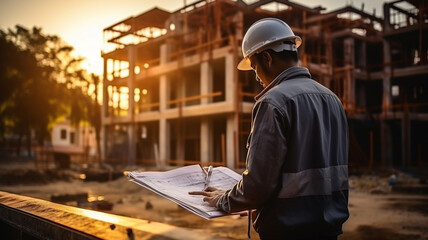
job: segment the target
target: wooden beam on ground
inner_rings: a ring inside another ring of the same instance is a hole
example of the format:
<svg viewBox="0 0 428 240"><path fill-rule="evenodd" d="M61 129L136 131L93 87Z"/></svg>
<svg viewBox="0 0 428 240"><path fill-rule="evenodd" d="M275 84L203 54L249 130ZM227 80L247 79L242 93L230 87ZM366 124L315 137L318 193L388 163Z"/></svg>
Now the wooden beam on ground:
<svg viewBox="0 0 428 240"><path fill-rule="evenodd" d="M225 239L216 236L162 223L133 218L120 216L101 212L57 204L42 200L0 191L0 228L2 231L2 239L41 239L81 239L85 240L102 239L157 239L161 240L186 239L204 240Z"/></svg>

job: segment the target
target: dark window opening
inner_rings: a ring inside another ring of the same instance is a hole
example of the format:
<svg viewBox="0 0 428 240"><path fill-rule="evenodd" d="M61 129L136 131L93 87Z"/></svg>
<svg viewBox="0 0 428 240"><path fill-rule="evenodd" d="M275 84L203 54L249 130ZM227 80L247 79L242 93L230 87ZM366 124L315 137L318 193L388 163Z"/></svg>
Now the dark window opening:
<svg viewBox="0 0 428 240"><path fill-rule="evenodd" d="M75 144L75 132L70 132L70 144Z"/></svg>
<svg viewBox="0 0 428 240"><path fill-rule="evenodd" d="M60 132L60 138L61 140L65 140L67 137L67 130L65 129L61 129Z"/></svg>

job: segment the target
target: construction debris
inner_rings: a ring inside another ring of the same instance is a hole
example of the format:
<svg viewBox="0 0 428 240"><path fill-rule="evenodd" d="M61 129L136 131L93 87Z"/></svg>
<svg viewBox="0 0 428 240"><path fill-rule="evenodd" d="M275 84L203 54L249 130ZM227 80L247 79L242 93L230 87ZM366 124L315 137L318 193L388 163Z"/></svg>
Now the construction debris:
<svg viewBox="0 0 428 240"><path fill-rule="evenodd" d="M372 194L387 194L392 193L415 194L428 194L428 185L420 183L420 179L405 173L404 172L394 171L394 173L388 176L388 173L372 174L368 175L356 176L350 176L349 180L350 188L357 191L368 192ZM392 184L391 179L394 179Z"/></svg>
<svg viewBox="0 0 428 240"><path fill-rule="evenodd" d="M52 195L51 198L51 202L65 204L69 202L76 202L87 201L88 197L88 193L86 192L83 193L67 194Z"/></svg>

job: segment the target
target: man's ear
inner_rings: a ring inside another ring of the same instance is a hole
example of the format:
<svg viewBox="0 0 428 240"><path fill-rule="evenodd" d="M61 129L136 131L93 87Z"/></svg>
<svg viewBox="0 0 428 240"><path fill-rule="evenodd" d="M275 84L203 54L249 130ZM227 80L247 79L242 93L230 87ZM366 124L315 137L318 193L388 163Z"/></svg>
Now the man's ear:
<svg viewBox="0 0 428 240"><path fill-rule="evenodd" d="M272 64L272 57L269 52L265 51L263 53L262 51L262 56L263 60L267 65L268 68L271 68Z"/></svg>

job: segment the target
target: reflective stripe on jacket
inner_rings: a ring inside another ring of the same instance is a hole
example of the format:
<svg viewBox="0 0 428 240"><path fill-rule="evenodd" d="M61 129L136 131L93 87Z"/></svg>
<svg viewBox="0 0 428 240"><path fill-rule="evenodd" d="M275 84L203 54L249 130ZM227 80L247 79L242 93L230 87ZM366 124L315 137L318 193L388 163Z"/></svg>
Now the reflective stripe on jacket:
<svg viewBox="0 0 428 240"><path fill-rule="evenodd" d="M230 212L252 209L258 211L253 225L262 238L305 237L337 236L342 233L342 225L349 216L348 209L348 170L347 166L348 152L348 130L346 117L341 103L337 96L328 89L310 78L309 72L306 68L292 67L283 72L256 97L256 101L252 114L252 124L247 146L248 150L246 162L246 169L242 175L242 180L220 198L217 205L220 209Z"/></svg>

